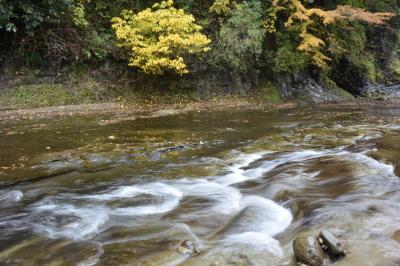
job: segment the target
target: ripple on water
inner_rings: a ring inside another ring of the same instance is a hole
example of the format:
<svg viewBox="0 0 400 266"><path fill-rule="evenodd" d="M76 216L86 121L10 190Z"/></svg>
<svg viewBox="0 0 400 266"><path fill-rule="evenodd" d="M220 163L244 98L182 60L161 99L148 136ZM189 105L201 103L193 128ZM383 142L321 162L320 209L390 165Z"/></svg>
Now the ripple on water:
<svg viewBox="0 0 400 266"><path fill-rule="evenodd" d="M398 135L397 129L383 124L370 124L366 121L345 121L296 121L280 122L267 128L250 128L257 133L247 136L251 129L237 127L229 134L242 134L237 142L224 141L217 150L209 150L203 143L184 155L152 161L146 160L124 163L124 158L131 158L128 150L116 150L111 153L97 151L82 157L94 162L86 167L97 171L73 172L33 184L16 186L14 190L0 190L0 221L1 245L9 238L15 241L0 253L0 265L6 258L29 260L28 254L37 253L32 261L38 264L71 262L75 264L90 265L97 263L123 265L138 260L156 265L169 265L187 260L188 265L208 265L212 263L254 265L290 265L292 256L291 242L298 231L329 228L348 244L351 252L346 260L348 265L365 265L366 261L375 265L391 265L398 258L399 243L389 239L400 223L400 184L395 172L399 157L396 151ZM181 239L193 240L203 253L188 259L173 250ZM65 164L51 159L47 167L57 169ZM63 186L66 179L85 179L88 175L87 182L68 182L69 186ZM46 257L35 247L43 245L50 254ZM367 253L375 256L367 260L362 256ZM123 167L123 178L117 171ZM80 246L84 252L76 251Z"/></svg>
<svg viewBox="0 0 400 266"><path fill-rule="evenodd" d="M269 166L264 165L258 169L245 170L241 168L252 162L261 158L264 153L256 153L252 154L242 154L236 158L234 163L226 167L224 175L208 178L168 180L156 182L120 186L88 195L59 194L53 197L48 197L36 203L30 210L40 219L34 219L32 226L35 231L53 238L65 238L77 241L88 240L118 224L121 216L125 217L125 222L134 227L135 223L142 226L141 220L146 221L147 217L152 216L160 217L176 209L189 198L205 199L207 203L187 210L182 209L180 218L185 226L192 221L201 217L213 220L213 215L226 217L221 220L227 222L232 229L226 229L224 233L212 241L228 248L243 246L268 251L277 256L282 256L279 242L273 237L283 231L290 225L292 218L291 212L273 201L260 196L243 196L238 188L230 186L233 184L260 177L263 173L281 162L272 162ZM181 229L195 236L190 229ZM315 155L307 152L305 156ZM293 156L290 158L297 158L300 156Z"/></svg>
<svg viewBox="0 0 400 266"><path fill-rule="evenodd" d="M19 190L9 190L11 191L6 191L0 192L0 207L7 207L12 206L22 200L24 196L23 192Z"/></svg>

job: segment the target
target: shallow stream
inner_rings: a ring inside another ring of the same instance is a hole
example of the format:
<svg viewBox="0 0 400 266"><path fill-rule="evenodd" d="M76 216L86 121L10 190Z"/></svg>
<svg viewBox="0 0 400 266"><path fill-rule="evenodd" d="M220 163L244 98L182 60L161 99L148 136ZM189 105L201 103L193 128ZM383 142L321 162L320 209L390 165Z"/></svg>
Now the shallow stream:
<svg viewBox="0 0 400 266"><path fill-rule="evenodd" d="M3 121L0 125L0 265L259 265L296 265L293 260L292 241L298 232L329 229L343 241L349 255L335 265L400 265L400 243L391 237L400 227L400 108L373 107L375 108L321 109L307 108L282 111L197 112L165 117L140 119L111 123L110 117L84 117L43 120ZM200 253L194 256L178 253L176 247L181 240L192 240Z"/></svg>

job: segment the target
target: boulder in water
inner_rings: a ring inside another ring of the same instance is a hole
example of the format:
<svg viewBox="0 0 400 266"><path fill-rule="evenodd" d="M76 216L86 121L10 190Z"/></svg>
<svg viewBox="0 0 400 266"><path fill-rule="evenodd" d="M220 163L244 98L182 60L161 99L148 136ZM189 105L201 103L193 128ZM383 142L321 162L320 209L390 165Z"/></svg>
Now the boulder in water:
<svg viewBox="0 0 400 266"><path fill-rule="evenodd" d="M319 235L318 241L320 242L321 246L325 252L326 252L332 257L341 257L346 256L345 251L343 246L338 240L330 231L326 230L322 230Z"/></svg>
<svg viewBox="0 0 400 266"><path fill-rule="evenodd" d="M320 245L317 238L312 233L308 232L304 232L299 234L296 238L293 243L293 248L295 256L298 261L299 262L309 266L323 266L327 259L326 255Z"/></svg>

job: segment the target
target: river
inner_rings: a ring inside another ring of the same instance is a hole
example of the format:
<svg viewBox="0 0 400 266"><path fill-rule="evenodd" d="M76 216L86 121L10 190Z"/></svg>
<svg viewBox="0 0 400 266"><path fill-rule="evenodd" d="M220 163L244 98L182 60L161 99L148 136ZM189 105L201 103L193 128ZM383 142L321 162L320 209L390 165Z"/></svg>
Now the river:
<svg viewBox="0 0 400 266"><path fill-rule="evenodd" d="M108 116L73 117L36 120L2 121L0 128L0 265L296 265L293 257L292 242L298 232L328 229L344 242L349 255L335 265L400 265L400 243L391 238L400 227L400 108L375 107L367 108L302 108L279 111L263 111L197 112L157 118L140 118L108 124ZM200 254L190 256L177 252L176 247L181 240L192 240Z"/></svg>

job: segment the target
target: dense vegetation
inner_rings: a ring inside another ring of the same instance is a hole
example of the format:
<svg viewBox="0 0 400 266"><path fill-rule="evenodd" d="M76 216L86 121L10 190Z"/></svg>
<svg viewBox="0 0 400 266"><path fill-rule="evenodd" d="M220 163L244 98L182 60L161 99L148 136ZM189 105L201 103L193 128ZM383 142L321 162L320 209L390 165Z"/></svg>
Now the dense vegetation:
<svg viewBox="0 0 400 266"><path fill-rule="evenodd" d="M0 55L3 63L12 60L15 68L50 69L56 73L77 65L89 65L91 69L111 63L115 66L129 66L124 71L132 76L136 86L140 86L152 76L153 83L147 82L146 86L168 82L168 86L189 87L212 90L224 89L246 91L259 87L267 81L274 83L287 76L302 75L311 76L327 86L344 88L356 94L357 88L369 83L389 83L400 79L399 42L399 16L400 0L245 0L178 0L174 1L115 0L0 0ZM191 82L178 82L183 79Z"/></svg>

